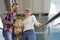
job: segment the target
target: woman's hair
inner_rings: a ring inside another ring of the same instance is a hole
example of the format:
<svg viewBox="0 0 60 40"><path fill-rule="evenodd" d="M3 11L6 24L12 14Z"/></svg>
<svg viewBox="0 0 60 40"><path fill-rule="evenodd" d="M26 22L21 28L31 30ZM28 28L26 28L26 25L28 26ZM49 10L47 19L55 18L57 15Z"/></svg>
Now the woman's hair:
<svg viewBox="0 0 60 40"><path fill-rule="evenodd" d="M30 12L31 15L31 9L25 9L25 12Z"/></svg>
<svg viewBox="0 0 60 40"><path fill-rule="evenodd" d="M28 9L25 9L25 11L30 12L32 10Z"/></svg>

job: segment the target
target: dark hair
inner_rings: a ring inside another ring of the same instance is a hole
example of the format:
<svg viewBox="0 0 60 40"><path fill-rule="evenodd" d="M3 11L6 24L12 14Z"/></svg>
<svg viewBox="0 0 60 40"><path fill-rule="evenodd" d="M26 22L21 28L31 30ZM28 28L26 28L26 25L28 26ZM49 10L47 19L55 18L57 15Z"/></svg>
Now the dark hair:
<svg viewBox="0 0 60 40"><path fill-rule="evenodd" d="M12 7L15 5L20 5L18 3L14 3L13 2Z"/></svg>

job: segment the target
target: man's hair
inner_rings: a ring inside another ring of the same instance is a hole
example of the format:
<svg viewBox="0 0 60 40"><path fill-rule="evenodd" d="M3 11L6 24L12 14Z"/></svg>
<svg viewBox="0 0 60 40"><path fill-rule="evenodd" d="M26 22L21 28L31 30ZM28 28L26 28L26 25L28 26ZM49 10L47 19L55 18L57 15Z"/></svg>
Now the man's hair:
<svg viewBox="0 0 60 40"><path fill-rule="evenodd" d="M13 2L12 7L15 5L20 5L18 3L14 3Z"/></svg>

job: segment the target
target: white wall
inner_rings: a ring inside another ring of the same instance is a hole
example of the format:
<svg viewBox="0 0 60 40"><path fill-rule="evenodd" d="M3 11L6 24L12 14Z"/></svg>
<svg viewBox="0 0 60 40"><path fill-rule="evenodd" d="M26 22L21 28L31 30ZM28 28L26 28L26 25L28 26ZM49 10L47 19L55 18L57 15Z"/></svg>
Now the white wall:
<svg viewBox="0 0 60 40"><path fill-rule="evenodd" d="M0 14L2 14L5 10L5 5L4 0L0 0Z"/></svg>
<svg viewBox="0 0 60 40"><path fill-rule="evenodd" d="M56 6L57 9L56 9L58 13L60 10L60 0L44 0L43 3L44 1L43 13L49 13L50 9L51 2L53 1L53 2Z"/></svg>
<svg viewBox="0 0 60 40"><path fill-rule="evenodd" d="M19 3L20 6L20 9L19 12L23 11L24 9L29 8L35 13L41 13L42 12L42 8L44 7L42 5L43 5L43 1L42 0L17 0L17 3ZM21 10L22 7L22 10ZM21 3L22 2L22 4ZM20 1L21 1L21 2ZM22 6L21 6L22 5Z"/></svg>
<svg viewBox="0 0 60 40"><path fill-rule="evenodd" d="M44 8L43 6L44 10L43 8L43 13L49 13L50 9L51 0L44 0Z"/></svg>
<svg viewBox="0 0 60 40"><path fill-rule="evenodd" d="M32 3L33 1L32 6L33 6L32 9L33 7L33 12L36 13L42 13L43 7L43 0L33 0Z"/></svg>
<svg viewBox="0 0 60 40"><path fill-rule="evenodd" d="M56 11L59 12L60 10L60 0L52 0L56 7Z"/></svg>
<svg viewBox="0 0 60 40"><path fill-rule="evenodd" d="M20 7L19 12L21 12L26 8L30 8L33 12L34 13L49 13L50 5L51 0L16 0L17 2L18 4L19 2Z"/></svg>

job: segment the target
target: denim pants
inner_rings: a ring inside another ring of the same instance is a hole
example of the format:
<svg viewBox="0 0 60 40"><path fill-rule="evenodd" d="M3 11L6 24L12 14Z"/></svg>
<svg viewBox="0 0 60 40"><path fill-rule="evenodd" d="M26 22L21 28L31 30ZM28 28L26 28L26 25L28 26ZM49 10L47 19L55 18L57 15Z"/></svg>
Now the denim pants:
<svg viewBox="0 0 60 40"><path fill-rule="evenodd" d="M3 30L3 36L5 39L6 40L15 40L15 38L14 34L10 33L9 31Z"/></svg>
<svg viewBox="0 0 60 40"><path fill-rule="evenodd" d="M34 30L32 29L30 30L28 30L24 32L23 31L22 40L36 40L36 35Z"/></svg>

